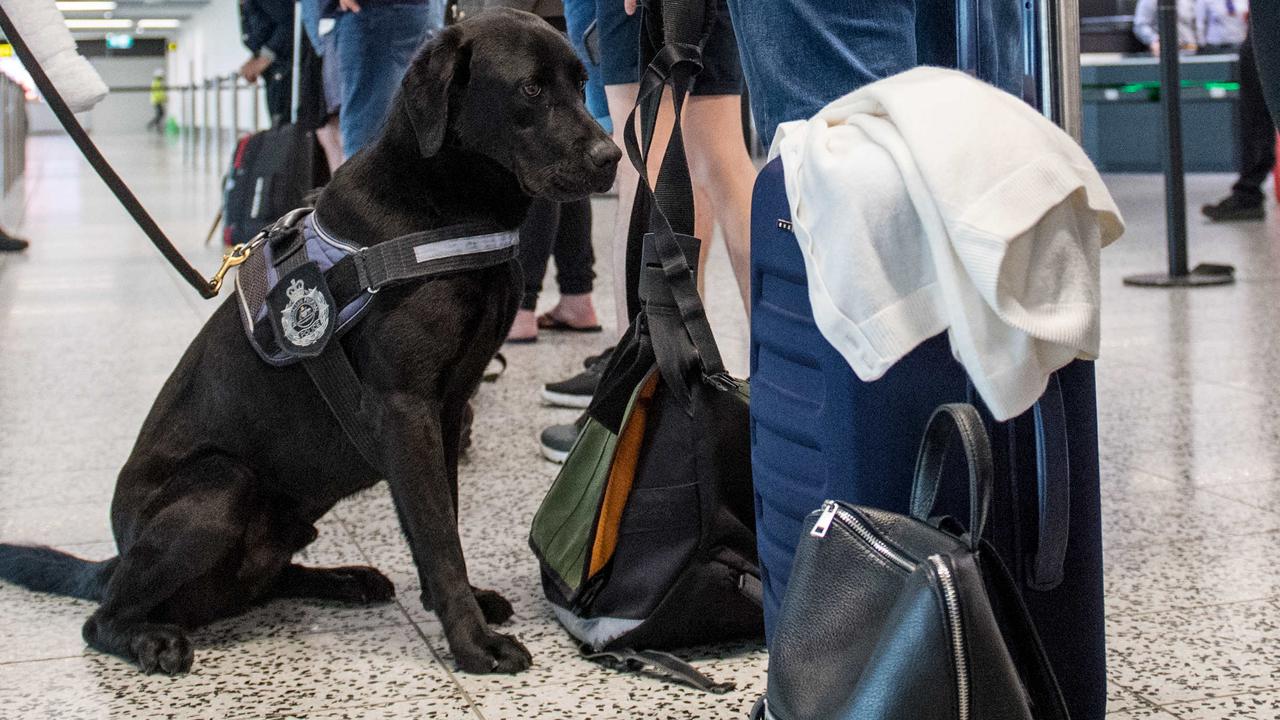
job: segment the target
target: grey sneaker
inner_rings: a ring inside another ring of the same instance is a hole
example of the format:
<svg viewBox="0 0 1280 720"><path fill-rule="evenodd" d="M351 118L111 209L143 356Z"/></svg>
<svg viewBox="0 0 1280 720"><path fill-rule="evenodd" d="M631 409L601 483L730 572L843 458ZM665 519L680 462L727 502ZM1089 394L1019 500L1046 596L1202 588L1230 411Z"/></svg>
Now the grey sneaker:
<svg viewBox="0 0 1280 720"><path fill-rule="evenodd" d="M603 373L613 353L613 348L609 348L598 356L589 358L584 371L566 380L545 384L542 389L541 396L547 403L558 406L579 409L584 409L589 406Z"/></svg>
<svg viewBox="0 0 1280 720"><path fill-rule="evenodd" d="M543 456L549 460L562 465L585 425L587 416L584 412L573 423L554 425L545 428L540 435L540 446Z"/></svg>

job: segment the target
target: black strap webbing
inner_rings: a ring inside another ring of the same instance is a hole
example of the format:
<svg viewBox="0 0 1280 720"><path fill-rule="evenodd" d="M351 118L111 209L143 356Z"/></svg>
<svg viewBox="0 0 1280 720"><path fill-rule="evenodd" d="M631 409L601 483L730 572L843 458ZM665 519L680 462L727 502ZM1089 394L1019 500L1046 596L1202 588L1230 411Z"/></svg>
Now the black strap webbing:
<svg viewBox="0 0 1280 720"><path fill-rule="evenodd" d="M0 27L52 111L93 168L139 226L165 258L183 278L190 285L203 297L207 299L217 297L208 280L186 261L97 148L44 71L36 61L32 52L0 4Z"/></svg>
<svg viewBox="0 0 1280 720"><path fill-rule="evenodd" d="M724 694L736 689L736 684L732 682L716 682L683 660L668 653L652 650L640 650L624 649L593 652L586 646L582 646L580 650L584 658L619 671L638 672L645 670L656 671L696 689L713 694Z"/></svg>

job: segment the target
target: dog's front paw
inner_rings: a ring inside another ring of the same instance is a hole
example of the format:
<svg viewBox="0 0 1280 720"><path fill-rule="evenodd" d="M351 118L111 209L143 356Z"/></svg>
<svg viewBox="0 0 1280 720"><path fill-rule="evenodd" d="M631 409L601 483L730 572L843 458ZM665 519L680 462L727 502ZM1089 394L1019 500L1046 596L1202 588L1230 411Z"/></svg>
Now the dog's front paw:
<svg viewBox="0 0 1280 720"><path fill-rule="evenodd" d="M131 639L129 647L141 670L146 674L150 674L158 670L170 675L174 675L188 672L192 666L194 655L192 644L183 631L176 626L166 625L151 625L138 630Z"/></svg>
<svg viewBox="0 0 1280 720"><path fill-rule="evenodd" d="M476 588L473 588L473 594L481 609L486 622L490 624L503 624L515 613L511 603L495 591Z"/></svg>
<svg viewBox="0 0 1280 720"><path fill-rule="evenodd" d="M455 647L451 648L455 656L458 668L465 672L480 674L493 673L513 674L525 670L531 665L532 656L518 640L511 636L487 631L475 644L469 643L470 647Z"/></svg>

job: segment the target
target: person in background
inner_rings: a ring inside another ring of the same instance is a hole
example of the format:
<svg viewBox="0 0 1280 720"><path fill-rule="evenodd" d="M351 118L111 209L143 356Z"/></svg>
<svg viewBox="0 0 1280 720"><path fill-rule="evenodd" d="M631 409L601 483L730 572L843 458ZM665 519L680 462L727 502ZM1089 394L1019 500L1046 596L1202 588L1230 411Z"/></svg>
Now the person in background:
<svg viewBox="0 0 1280 720"><path fill-rule="evenodd" d="M1255 58L1253 35L1249 33L1239 50L1239 122L1241 145L1240 174L1229 195L1217 203L1204 205L1201 209L1204 215L1214 221L1262 220L1265 216L1263 183L1274 168L1276 161L1276 133L1267 108Z"/></svg>
<svg viewBox="0 0 1280 720"><path fill-rule="evenodd" d="M338 0L301 0L302 24L311 45L321 60L321 84L320 91L323 98L323 119L314 132L323 150L331 173L342 163L343 157L339 120L342 92L341 72L334 29L338 7Z"/></svg>
<svg viewBox="0 0 1280 720"><path fill-rule="evenodd" d="M428 0L339 0L340 9L335 30L342 91L339 120L343 155L349 158L375 138L381 129L398 86L416 50L432 29L439 30L432 20L440 15L433 12Z"/></svg>
<svg viewBox="0 0 1280 720"><path fill-rule="evenodd" d="M240 5L242 41L253 55L240 68L240 76L251 84L261 78L265 81L267 110L273 126L287 121L291 115L291 72L293 45L293 15L294 3L290 0L242 0Z"/></svg>
<svg viewBox="0 0 1280 720"><path fill-rule="evenodd" d="M1250 13L1251 32L1256 36L1270 40L1254 46L1255 58L1262 89L1267 101L1273 124L1280 129L1280 43L1275 40L1280 37L1280 2L1260 2Z"/></svg>
<svg viewBox="0 0 1280 720"><path fill-rule="evenodd" d="M702 54L703 65L684 108L682 130L694 193L697 238L702 238L699 286L716 223L720 226L743 304L749 314L750 280L750 199L756 171L743 141L741 114L742 73L737 44L725 0L714 3L712 26ZM596 9L602 73L615 141L624 148L622 135L627 117L636 103L640 80L639 45L641 22L636 0L597 0ZM620 335L628 328L627 240L632 201L640 178L625 158L618 168L617 184L619 199L612 237L614 290L617 330ZM588 406L612 353L612 348L584 362L584 371L565 380L544 385L541 397L552 404L579 408ZM579 425L575 423L549 426L540 433L541 449L546 458L561 461L577 436ZM657 123L670 127L669 102ZM655 138L655 159L666 140ZM794 71L790 58L783 63Z"/></svg>
<svg viewBox="0 0 1280 720"><path fill-rule="evenodd" d="M167 100L167 94L164 70L156 69L150 87L150 101L154 110L154 116L146 126L148 130L154 129L161 133L165 130L164 126Z"/></svg>
<svg viewBox="0 0 1280 720"><path fill-rule="evenodd" d="M1152 55L1159 55L1160 43L1157 16L1157 0L1139 0L1134 10L1133 29L1134 35L1149 48ZM1180 49L1193 52L1197 49L1197 36L1195 22L1196 0L1177 0L1178 30Z"/></svg>
<svg viewBox="0 0 1280 720"><path fill-rule="evenodd" d="M563 203L536 198L520 231L519 259L524 273L525 293L507 338L509 343L530 343L536 341L540 331L583 332L595 333L601 330L592 298L595 274L592 241L592 208L590 197ZM500 0L492 6L508 6L540 14L559 30L566 32L589 74L586 90L589 112L607 114L598 69L586 54L581 35L594 16L594 0L516 2L512 0ZM556 306L540 316L536 316L536 307L549 260L554 255L560 296ZM596 86L598 107L590 107L593 82ZM569 15L572 11L575 15L571 23Z"/></svg>
<svg viewBox="0 0 1280 720"><path fill-rule="evenodd" d="M1196 0L1195 19L1199 49L1200 53L1225 52L1234 52L1244 43L1247 35L1249 0Z"/></svg>

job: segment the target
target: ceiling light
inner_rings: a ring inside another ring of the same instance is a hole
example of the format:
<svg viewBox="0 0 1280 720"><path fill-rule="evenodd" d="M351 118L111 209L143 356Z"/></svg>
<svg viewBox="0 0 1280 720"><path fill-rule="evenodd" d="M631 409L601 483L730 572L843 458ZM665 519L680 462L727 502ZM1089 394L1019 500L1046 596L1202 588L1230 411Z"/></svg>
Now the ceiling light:
<svg viewBox="0 0 1280 720"><path fill-rule="evenodd" d="M96 20L88 19L68 19L65 21L68 28L72 30L109 30L128 29L132 28L133 21L129 19L100 19Z"/></svg>
<svg viewBox="0 0 1280 720"><path fill-rule="evenodd" d="M178 28L181 22L177 19L141 19L137 21L137 28L140 30L171 29Z"/></svg>
<svg viewBox="0 0 1280 720"><path fill-rule="evenodd" d="M83 0L59 0L56 4L57 9L65 13L96 12L112 11L117 9L117 3L113 1Z"/></svg>

